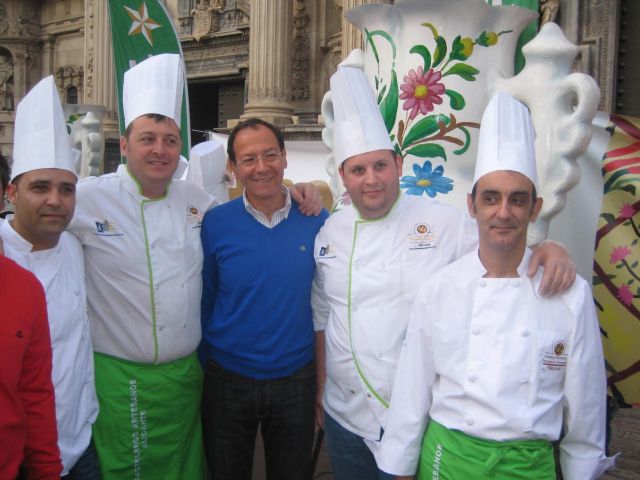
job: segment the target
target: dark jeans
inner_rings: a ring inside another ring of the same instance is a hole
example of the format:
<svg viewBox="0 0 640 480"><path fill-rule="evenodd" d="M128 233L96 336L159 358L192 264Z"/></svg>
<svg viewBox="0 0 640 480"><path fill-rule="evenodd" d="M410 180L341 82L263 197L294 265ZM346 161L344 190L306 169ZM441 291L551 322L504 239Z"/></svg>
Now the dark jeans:
<svg viewBox="0 0 640 480"><path fill-rule="evenodd" d="M324 416L325 441L330 457L334 480L391 480L395 477L378 469L374 456L365 443L362 437L346 429L335 420L325 411Z"/></svg>
<svg viewBox="0 0 640 480"><path fill-rule="evenodd" d="M69 480L100 480L101 478L98 459L93 442L92 440L88 447L76 463L70 470L67 475L63 476L62 479Z"/></svg>
<svg viewBox="0 0 640 480"><path fill-rule="evenodd" d="M314 427L314 411L316 387L315 374L315 364L312 362L287 377L262 380L249 378L226 370L210 361L205 372L202 412L205 452L212 478L216 480L251 480L253 459L258 425L262 435L264 444L267 476L268 480L309 480L312 473L310 469Z"/></svg>

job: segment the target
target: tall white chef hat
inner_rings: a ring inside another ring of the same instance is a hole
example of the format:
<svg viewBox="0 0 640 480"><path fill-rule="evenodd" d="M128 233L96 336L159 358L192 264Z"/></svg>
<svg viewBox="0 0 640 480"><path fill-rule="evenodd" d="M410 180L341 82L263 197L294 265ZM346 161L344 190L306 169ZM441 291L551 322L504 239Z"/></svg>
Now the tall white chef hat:
<svg viewBox="0 0 640 480"><path fill-rule="evenodd" d="M215 140L209 140L196 145L191 149L190 156L189 168L187 176L187 181L194 183L223 202L228 201L228 195L226 173L226 161L227 155L225 150L225 146L222 142Z"/></svg>
<svg viewBox="0 0 640 480"><path fill-rule="evenodd" d="M77 176L76 162L78 158L77 151L72 148L66 126L64 114L53 76L48 76L36 84L17 106L15 119L14 134L13 165L11 175L12 181L20 175L33 170L48 168L54 168L66 170Z"/></svg>
<svg viewBox="0 0 640 480"><path fill-rule="evenodd" d="M535 133L530 114L526 106L504 92L498 91L490 101L484 112L479 134L478 151L473 182L474 185L483 176L491 172L499 170L509 170L518 172L529 178L537 189L539 189L535 155Z"/></svg>
<svg viewBox="0 0 640 480"><path fill-rule="evenodd" d="M180 128L181 114L184 85L184 72L181 57L177 54L159 54L146 59L125 72L123 90L123 106L125 122L125 129L134 120L143 114L160 114L173 119Z"/></svg>
<svg viewBox="0 0 640 480"><path fill-rule="evenodd" d="M394 150L375 98L374 93L364 72L360 69L349 65L360 63L353 56L363 55L361 50L354 50L338 67L337 71L330 79L331 92L335 122L333 129L333 153L336 164L341 165L343 161L355 155L383 149Z"/></svg>

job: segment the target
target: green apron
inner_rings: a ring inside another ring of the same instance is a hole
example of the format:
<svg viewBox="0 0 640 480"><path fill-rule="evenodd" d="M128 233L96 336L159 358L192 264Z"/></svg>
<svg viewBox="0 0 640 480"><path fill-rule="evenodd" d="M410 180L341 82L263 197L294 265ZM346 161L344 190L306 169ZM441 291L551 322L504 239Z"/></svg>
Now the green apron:
<svg viewBox="0 0 640 480"><path fill-rule="evenodd" d="M417 478L421 480L525 480L556 480L556 472L552 444L545 440L531 440L498 442L469 436L459 431L449 429L430 419L422 445Z"/></svg>
<svg viewBox="0 0 640 480"><path fill-rule="evenodd" d="M171 362L159 365L135 363L103 354L95 353L95 379L100 411L96 422L93 427L93 437L99 459L103 480L204 479L206 470L204 458L200 414L203 374L196 354Z"/></svg>

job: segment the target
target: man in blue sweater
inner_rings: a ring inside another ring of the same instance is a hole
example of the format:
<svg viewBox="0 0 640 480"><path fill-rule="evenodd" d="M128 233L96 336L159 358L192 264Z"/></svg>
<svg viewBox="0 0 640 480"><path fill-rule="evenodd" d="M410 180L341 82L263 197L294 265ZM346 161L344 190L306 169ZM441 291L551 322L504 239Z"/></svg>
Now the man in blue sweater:
<svg viewBox="0 0 640 480"><path fill-rule="evenodd" d="M315 266L313 255L314 238L328 214L324 210L320 216L305 216L292 206L291 196L282 182L287 163L283 135L277 127L258 119L249 119L237 125L231 132L228 142L229 163L236 177L244 186L243 196L208 212L202 222L202 242L204 254L202 312L203 337L201 351L206 358L205 381L202 410L206 457L213 477L217 480L250 480L258 425L264 437L267 479L304 480L310 478L310 462L314 425L315 390L314 339L310 295Z"/></svg>

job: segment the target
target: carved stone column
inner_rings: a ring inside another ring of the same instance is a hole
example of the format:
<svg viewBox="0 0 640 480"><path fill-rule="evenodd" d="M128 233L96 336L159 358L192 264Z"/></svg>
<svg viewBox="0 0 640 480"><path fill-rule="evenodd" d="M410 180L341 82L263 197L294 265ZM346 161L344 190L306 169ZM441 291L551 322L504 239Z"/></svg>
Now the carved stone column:
<svg viewBox="0 0 640 480"><path fill-rule="evenodd" d="M617 52L617 47L620 19L620 0L599 0L579 1L562 0L559 17L559 23L569 40L580 47L580 52L574 66L576 70L586 73L594 77L600 87L601 95L599 110L610 112L615 112L616 78L618 65Z"/></svg>
<svg viewBox="0 0 640 480"><path fill-rule="evenodd" d="M293 110L291 104L291 62L292 12L293 6L291 1L275 0L251 0L250 21L248 95L248 102L241 118L258 117L278 125L290 124Z"/></svg>
<svg viewBox="0 0 640 480"><path fill-rule="evenodd" d="M363 49L363 40L361 32L354 26L346 20L344 13L353 8L361 5L377 3L391 4L392 0L342 0L342 5L343 9L342 14L342 59L346 58L351 51L356 48Z"/></svg>
<svg viewBox="0 0 640 480"><path fill-rule="evenodd" d="M118 138L117 107L117 99L109 18L107 2L100 0L85 0L85 61L84 70L85 74L84 103L105 106L107 111L104 120L105 137L110 138Z"/></svg>

